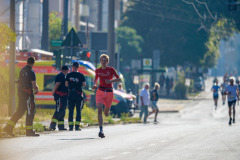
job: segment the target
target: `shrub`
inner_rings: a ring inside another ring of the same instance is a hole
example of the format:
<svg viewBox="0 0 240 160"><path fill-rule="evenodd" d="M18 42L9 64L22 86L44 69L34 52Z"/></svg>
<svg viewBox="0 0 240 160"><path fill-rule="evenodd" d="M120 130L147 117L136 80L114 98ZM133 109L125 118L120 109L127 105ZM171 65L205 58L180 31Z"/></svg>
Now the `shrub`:
<svg viewBox="0 0 240 160"><path fill-rule="evenodd" d="M185 99L186 97L187 91L187 87L185 85L185 83L184 83L180 81L178 82L177 83L175 87L175 93L177 97L177 98L181 99Z"/></svg>

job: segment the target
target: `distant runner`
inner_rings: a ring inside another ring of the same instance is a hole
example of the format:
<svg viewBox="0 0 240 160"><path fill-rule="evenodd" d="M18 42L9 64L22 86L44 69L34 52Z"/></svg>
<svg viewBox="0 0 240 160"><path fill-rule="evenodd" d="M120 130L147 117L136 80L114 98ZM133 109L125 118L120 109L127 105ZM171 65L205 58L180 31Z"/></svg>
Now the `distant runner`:
<svg viewBox="0 0 240 160"><path fill-rule="evenodd" d="M225 105L226 97L226 93L225 95L226 88L228 85L227 79L226 81L223 77L224 81L221 85L221 88L222 100L223 105Z"/></svg>
<svg viewBox="0 0 240 160"><path fill-rule="evenodd" d="M220 89L219 85L218 87L218 83L217 80L213 86L212 85L211 91L213 91L213 96L215 107L215 111L217 109L218 97L219 97L218 92Z"/></svg>
<svg viewBox="0 0 240 160"><path fill-rule="evenodd" d="M232 125L230 124L235 123L235 108L237 97L239 100L239 93L238 86L236 85L234 85L234 79L232 76L230 79L230 86L229 84L226 88L226 94L228 95L228 99L229 115L229 125ZM233 107L233 120L231 116L231 115L232 109Z"/></svg>
<svg viewBox="0 0 240 160"><path fill-rule="evenodd" d="M105 54L102 54L100 57L101 68L96 69L95 74L95 79L93 89L94 91L97 87L98 77L100 80L100 84L98 89L96 93L96 103L98 110L98 115L99 127L100 131L99 133L99 137L104 138L105 136L103 130L102 123L103 125L103 120L102 115L103 105L105 105L104 112L105 116L108 116L109 114L112 103L113 97L113 88L112 83L121 81L121 80L113 67L110 67L106 65L109 63L109 56ZM115 76L114 80L113 77L113 76Z"/></svg>

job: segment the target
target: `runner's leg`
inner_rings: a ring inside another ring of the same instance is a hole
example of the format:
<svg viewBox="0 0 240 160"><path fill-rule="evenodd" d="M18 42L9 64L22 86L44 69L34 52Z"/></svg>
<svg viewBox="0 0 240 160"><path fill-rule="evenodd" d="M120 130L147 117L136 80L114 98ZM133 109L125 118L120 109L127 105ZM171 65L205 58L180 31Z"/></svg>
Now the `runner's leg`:
<svg viewBox="0 0 240 160"><path fill-rule="evenodd" d="M102 131L103 118L102 118L103 104L102 103L98 103L97 105L98 111L98 119L100 131Z"/></svg>

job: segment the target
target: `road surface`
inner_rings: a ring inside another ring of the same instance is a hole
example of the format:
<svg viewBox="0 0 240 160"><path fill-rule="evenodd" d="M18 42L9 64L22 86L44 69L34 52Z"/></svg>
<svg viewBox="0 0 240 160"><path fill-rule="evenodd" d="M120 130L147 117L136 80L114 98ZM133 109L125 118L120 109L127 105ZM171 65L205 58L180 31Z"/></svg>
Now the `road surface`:
<svg viewBox="0 0 240 160"><path fill-rule="evenodd" d="M189 101L179 113L160 113L158 118L159 124L152 124L153 116L147 120L151 123L143 124L135 124L108 126L103 127L107 138L98 138L98 128L94 127L85 129L79 132L71 132L67 131L48 134L43 134L39 137L26 137L8 138L0 139L0 160L44 160L48 159L55 160L73 160L71 159L82 160L145 160L240 160L240 107L237 105L237 112L236 123L231 126L228 125L228 107L220 104L217 111L214 110L212 95L210 91L210 81L208 81L206 87L206 91L193 100Z"/></svg>

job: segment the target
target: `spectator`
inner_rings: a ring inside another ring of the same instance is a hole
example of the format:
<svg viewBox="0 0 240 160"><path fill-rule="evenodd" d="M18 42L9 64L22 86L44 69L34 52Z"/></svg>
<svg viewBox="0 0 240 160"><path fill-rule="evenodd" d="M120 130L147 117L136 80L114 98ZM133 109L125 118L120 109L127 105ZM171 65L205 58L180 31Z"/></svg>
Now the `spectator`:
<svg viewBox="0 0 240 160"><path fill-rule="evenodd" d="M170 88L170 81L168 77L166 79L166 95L169 96Z"/></svg>
<svg viewBox="0 0 240 160"><path fill-rule="evenodd" d="M140 115L140 119L142 118L143 112L144 114L144 123L148 122L147 121L148 111L148 107L150 104L150 100L149 87L149 83L146 83L144 87L141 91L140 93L141 107L141 111L139 117Z"/></svg>
<svg viewBox="0 0 240 160"><path fill-rule="evenodd" d="M151 100L150 98L151 102L152 112L151 112L147 115L149 116L153 113L155 113L154 123L157 123L157 117L159 110L157 105L158 97L159 99L158 90L160 87L161 86L157 83L155 83L154 88L151 92Z"/></svg>
<svg viewBox="0 0 240 160"><path fill-rule="evenodd" d="M165 78L164 74L162 73L160 77L159 84L160 82L160 92L162 92L164 86Z"/></svg>
<svg viewBox="0 0 240 160"><path fill-rule="evenodd" d="M122 83L118 83L117 90L122 92L126 92L125 91L123 88Z"/></svg>

